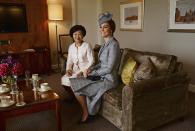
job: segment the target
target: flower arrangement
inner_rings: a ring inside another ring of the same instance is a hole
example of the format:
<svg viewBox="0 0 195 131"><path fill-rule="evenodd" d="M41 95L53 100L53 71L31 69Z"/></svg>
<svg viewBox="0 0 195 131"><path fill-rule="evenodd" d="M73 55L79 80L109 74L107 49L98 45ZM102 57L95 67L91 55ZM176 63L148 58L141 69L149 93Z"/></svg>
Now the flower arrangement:
<svg viewBox="0 0 195 131"><path fill-rule="evenodd" d="M0 63L0 77L2 78L6 78L15 76L19 76L19 75L23 74L23 69L22 64L17 61L18 60L13 59L13 57L9 56L6 58L1 60Z"/></svg>

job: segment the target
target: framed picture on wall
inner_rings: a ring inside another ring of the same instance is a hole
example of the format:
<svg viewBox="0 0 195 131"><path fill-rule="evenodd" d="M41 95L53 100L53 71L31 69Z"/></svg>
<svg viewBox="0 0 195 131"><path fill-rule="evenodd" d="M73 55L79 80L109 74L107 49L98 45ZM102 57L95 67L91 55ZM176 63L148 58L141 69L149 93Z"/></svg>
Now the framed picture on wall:
<svg viewBox="0 0 195 131"><path fill-rule="evenodd" d="M173 32L195 32L195 0L169 0L169 22L168 31Z"/></svg>
<svg viewBox="0 0 195 131"><path fill-rule="evenodd" d="M144 0L131 0L127 3L128 2L124 3L121 3L120 6L120 29L122 30L139 31L143 31L143 27L144 11Z"/></svg>

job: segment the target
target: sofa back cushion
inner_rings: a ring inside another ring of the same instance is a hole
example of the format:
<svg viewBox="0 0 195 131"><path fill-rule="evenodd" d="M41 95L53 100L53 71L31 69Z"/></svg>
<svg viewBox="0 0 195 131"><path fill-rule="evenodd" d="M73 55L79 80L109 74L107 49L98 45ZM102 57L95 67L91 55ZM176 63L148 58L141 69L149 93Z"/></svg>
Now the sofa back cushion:
<svg viewBox="0 0 195 131"><path fill-rule="evenodd" d="M147 58L144 62L139 65L134 75L134 82L142 80L150 79L156 76L156 69L150 58Z"/></svg>
<svg viewBox="0 0 195 131"><path fill-rule="evenodd" d="M124 66L122 72L121 76L122 80L122 81L125 85L129 85L129 83L132 83L134 79L134 75L137 65L135 60L131 57L129 57Z"/></svg>
<svg viewBox="0 0 195 131"><path fill-rule="evenodd" d="M156 69L156 75L163 75L169 73L173 73L175 70L177 61L177 57L173 55L162 54L158 53L147 52L132 50L134 49L125 48L123 51L121 58L121 60L118 73L120 76L125 62L130 57L132 57L135 61L140 64L147 60L149 58L154 65Z"/></svg>

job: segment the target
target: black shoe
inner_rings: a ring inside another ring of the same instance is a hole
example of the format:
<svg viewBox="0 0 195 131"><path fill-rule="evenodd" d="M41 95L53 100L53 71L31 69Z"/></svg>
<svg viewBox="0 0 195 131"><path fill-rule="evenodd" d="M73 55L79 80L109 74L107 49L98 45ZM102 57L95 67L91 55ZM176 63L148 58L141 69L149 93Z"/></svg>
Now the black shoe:
<svg viewBox="0 0 195 131"><path fill-rule="evenodd" d="M97 115L89 115L85 121L80 120L79 123L80 124L90 123L95 120L96 116Z"/></svg>

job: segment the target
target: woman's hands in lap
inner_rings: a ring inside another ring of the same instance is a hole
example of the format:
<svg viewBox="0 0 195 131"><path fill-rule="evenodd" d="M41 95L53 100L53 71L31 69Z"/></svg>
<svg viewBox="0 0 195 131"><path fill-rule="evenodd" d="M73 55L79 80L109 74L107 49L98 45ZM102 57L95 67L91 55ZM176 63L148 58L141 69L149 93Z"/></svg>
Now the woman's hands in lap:
<svg viewBox="0 0 195 131"><path fill-rule="evenodd" d="M73 71L70 69L68 70L66 70L66 74L68 77L72 76Z"/></svg>
<svg viewBox="0 0 195 131"><path fill-rule="evenodd" d="M85 78L91 73L91 69L87 69L83 71L83 75Z"/></svg>

